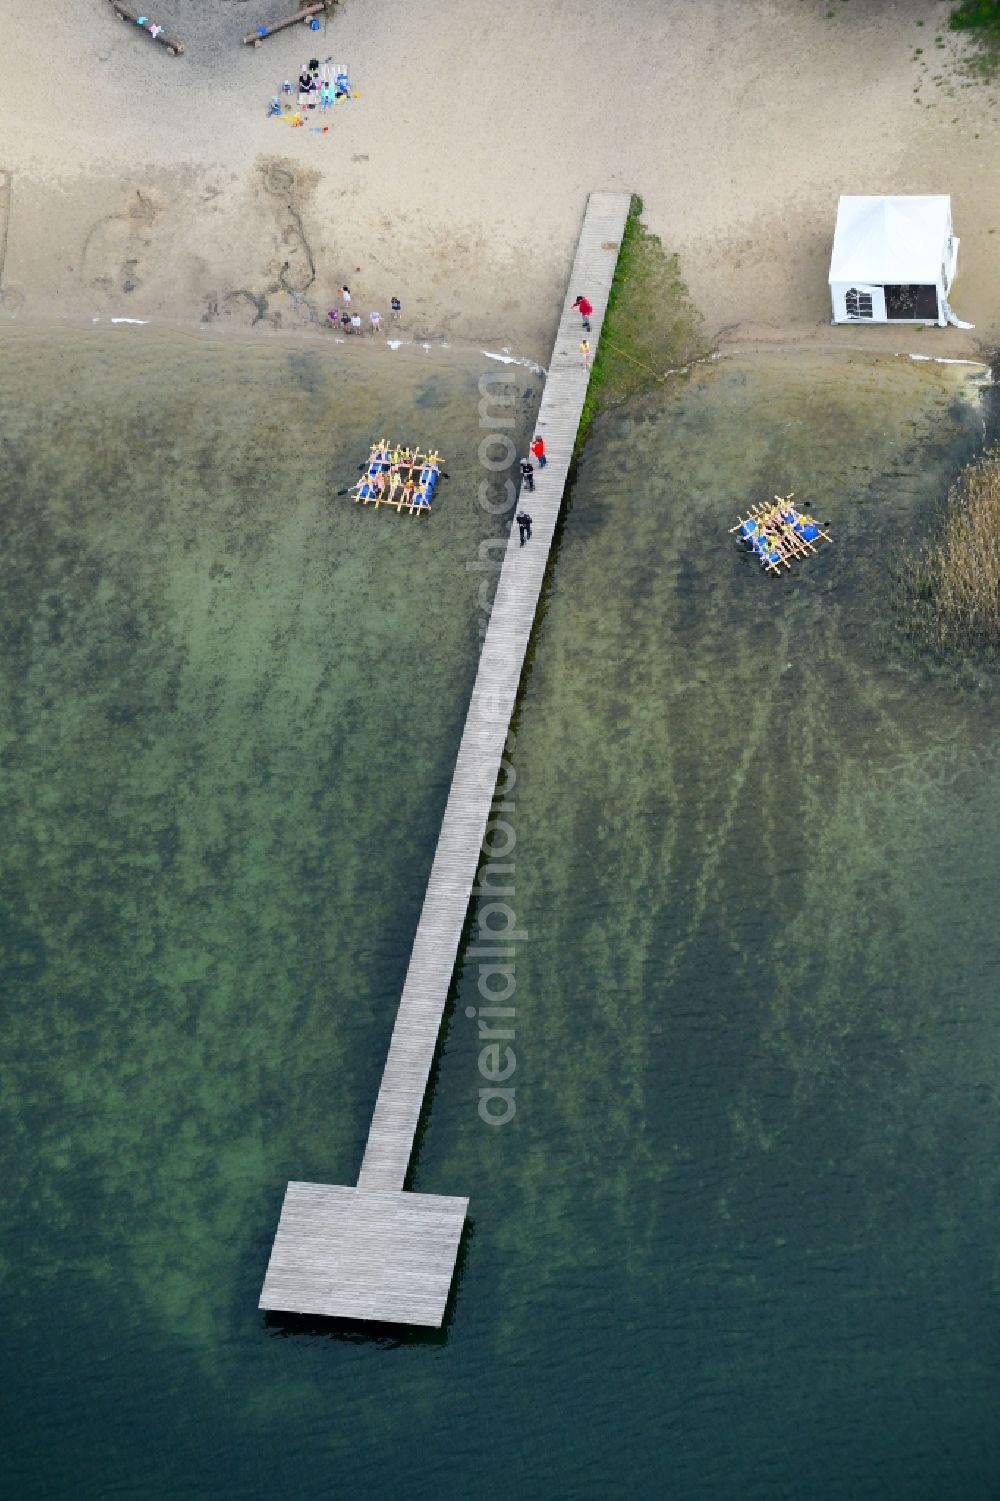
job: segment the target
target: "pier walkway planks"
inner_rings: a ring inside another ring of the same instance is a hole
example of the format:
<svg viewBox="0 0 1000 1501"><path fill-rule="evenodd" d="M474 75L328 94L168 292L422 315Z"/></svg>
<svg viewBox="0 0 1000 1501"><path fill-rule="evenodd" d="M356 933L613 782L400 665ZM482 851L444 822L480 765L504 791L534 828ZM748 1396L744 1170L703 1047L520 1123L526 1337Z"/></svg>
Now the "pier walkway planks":
<svg viewBox="0 0 1000 1501"><path fill-rule="evenodd" d="M559 325L535 430L545 438L547 466L536 471L536 491L520 500L534 519L531 542L519 546L517 527L512 524L440 833L356 1189L289 1184L259 1305L263 1308L440 1325L468 1200L403 1192L406 1175L471 894L475 881L501 761L589 382L578 345L585 336L596 352L631 196L619 193L591 193ZM571 305L578 293L590 298L592 333L583 335L580 316Z"/></svg>

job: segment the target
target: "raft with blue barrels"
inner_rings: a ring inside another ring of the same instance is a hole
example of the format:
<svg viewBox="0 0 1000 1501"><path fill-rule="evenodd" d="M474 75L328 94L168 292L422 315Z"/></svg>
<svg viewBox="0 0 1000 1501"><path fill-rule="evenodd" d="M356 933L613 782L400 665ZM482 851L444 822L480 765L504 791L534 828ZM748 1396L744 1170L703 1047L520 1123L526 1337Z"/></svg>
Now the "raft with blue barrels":
<svg viewBox="0 0 1000 1501"><path fill-rule="evenodd" d="M435 489L441 476L441 459L438 452L390 445L386 440L382 439L372 445L368 461L360 478L350 491L356 503L390 506L400 512L407 510L411 515L430 514Z"/></svg>
<svg viewBox="0 0 1000 1501"><path fill-rule="evenodd" d="M832 542L832 538L819 522L793 505L793 492L785 497L775 496L772 503L751 505L748 516L739 518L736 526L730 529L747 549L753 551L765 571L776 572L791 567L794 560L817 552L820 541Z"/></svg>

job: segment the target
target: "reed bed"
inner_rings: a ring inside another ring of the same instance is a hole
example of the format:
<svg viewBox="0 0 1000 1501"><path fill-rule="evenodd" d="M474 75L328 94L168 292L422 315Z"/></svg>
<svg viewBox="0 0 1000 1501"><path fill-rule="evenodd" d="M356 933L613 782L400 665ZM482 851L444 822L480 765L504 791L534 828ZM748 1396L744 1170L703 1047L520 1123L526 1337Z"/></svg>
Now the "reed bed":
<svg viewBox="0 0 1000 1501"><path fill-rule="evenodd" d="M994 657L1000 656L1000 444L986 451L962 472L951 488L940 536L905 572L913 627L943 653L974 651Z"/></svg>

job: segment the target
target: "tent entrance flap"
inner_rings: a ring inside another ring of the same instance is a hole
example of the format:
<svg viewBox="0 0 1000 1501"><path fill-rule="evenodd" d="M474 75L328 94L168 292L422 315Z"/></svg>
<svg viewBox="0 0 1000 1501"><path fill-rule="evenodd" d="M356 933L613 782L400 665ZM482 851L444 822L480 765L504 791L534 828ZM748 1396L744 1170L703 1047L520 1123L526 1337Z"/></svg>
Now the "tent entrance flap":
<svg viewBox="0 0 1000 1501"><path fill-rule="evenodd" d="M909 284L888 285L884 286L886 319L910 321L922 319L935 320L939 319L938 289L935 285Z"/></svg>

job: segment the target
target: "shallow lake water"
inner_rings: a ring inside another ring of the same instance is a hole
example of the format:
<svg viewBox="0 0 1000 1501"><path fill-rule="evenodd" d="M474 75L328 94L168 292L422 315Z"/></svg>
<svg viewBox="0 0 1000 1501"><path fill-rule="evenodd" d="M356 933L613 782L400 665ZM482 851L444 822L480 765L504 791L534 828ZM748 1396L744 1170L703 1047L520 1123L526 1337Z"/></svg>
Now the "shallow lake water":
<svg viewBox="0 0 1000 1501"><path fill-rule="evenodd" d="M21 1497L583 1496L991 1498L1000 1488L996 1258L1000 776L992 682L929 669L903 652L886 620L887 571L901 538L923 534L956 467L984 437L982 393L967 369L853 356L773 355L728 359L598 422L575 479L514 732L510 820L517 920L515 1119L494 1129L479 1118L478 959L464 955L411 1186L471 1197L471 1222L444 1331L398 1337L261 1317L255 1305L286 1178L354 1181L476 665L480 574L466 566L500 525L477 505L481 360L119 333L5 333L0 447L3 530L0 1157L7 1209L0 1244L5 1488ZM381 432L439 446L451 476L428 522L361 510L336 494ZM835 544L784 578L765 578L726 533L744 500L793 489L831 527ZM519 372L521 434L539 391Z"/></svg>

